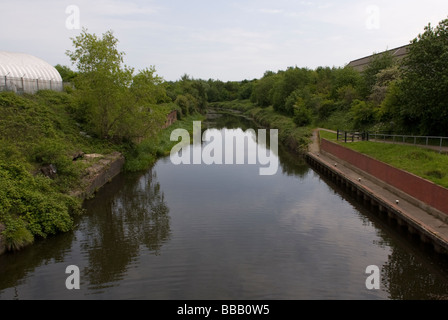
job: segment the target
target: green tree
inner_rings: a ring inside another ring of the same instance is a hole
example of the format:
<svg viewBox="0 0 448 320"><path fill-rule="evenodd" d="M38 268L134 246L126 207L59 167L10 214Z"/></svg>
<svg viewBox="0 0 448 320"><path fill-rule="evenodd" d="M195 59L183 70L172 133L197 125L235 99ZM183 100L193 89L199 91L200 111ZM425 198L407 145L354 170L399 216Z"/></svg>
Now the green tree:
<svg viewBox="0 0 448 320"><path fill-rule="evenodd" d="M63 82L73 82L77 75L77 73L69 68L68 66L63 66L59 64L55 66L55 69L58 71L62 78Z"/></svg>
<svg viewBox="0 0 448 320"><path fill-rule="evenodd" d="M400 85L403 95L405 108L401 110L405 121L405 126L411 130L413 126L418 122L418 128L414 128L424 135L448 135L448 23L448 19L440 22L437 27L432 27L431 24L425 27L425 31L412 41L409 50L407 57L403 60L403 80Z"/></svg>
<svg viewBox="0 0 448 320"><path fill-rule="evenodd" d="M139 104L159 104L168 102L172 102L171 101L167 94L163 78L157 75L154 65L150 67L140 71L133 79L131 87L131 92Z"/></svg>
<svg viewBox="0 0 448 320"><path fill-rule="evenodd" d="M383 52L385 53L374 54L367 68L362 72L363 83L364 81L361 92L363 96L367 99L372 92L374 86L377 81L377 76L382 70L390 68L395 64L395 59L390 51Z"/></svg>
<svg viewBox="0 0 448 320"><path fill-rule="evenodd" d="M72 39L74 50L66 52L79 71L75 84L79 94L80 104L79 113L94 134L102 138L115 138L119 139L128 138L124 136L124 132L130 133L134 117L140 116L135 109L135 105L130 97L129 88L133 79L133 69L123 65L124 53L117 50L118 42L112 31L108 31L100 37L94 34L89 34L85 28L80 35Z"/></svg>
<svg viewBox="0 0 448 320"><path fill-rule="evenodd" d="M272 91L276 82L277 82L278 76L273 72L267 71L262 78L255 83L252 92L251 101L261 107L269 107L272 103Z"/></svg>
<svg viewBox="0 0 448 320"><path fill-rule="evenodd" d="M314 72L308 69L300 68L294 67L296 68L288 68L286 71L279 73L280 77L279 81L274 85L272 99L273 106L275 110L286 113L292 116L291 110L286 110L285 105L288 98L295 90L306 87L313 79Z"/></svg>
<svg viewBox="0 0 448 320"><path fill-rule="evenodd" d="M376 122L379 110L371 103L364 101L359 100L355 100L352 104L351 112L350 113L352 117L353 125L354 130L366 130L370 127Z"/></svg>
<svg viewBox="0 0 448 320"><path fill-rule="evenodd" d="M389 88L392 82L397 81L400 77L400 70L398 65L394 65L394 66L384 69L377 74L376 78L376 82L372 88L372 91L369 97L369 100L374 103L375 106L380 106L386 97Z"/></svg>

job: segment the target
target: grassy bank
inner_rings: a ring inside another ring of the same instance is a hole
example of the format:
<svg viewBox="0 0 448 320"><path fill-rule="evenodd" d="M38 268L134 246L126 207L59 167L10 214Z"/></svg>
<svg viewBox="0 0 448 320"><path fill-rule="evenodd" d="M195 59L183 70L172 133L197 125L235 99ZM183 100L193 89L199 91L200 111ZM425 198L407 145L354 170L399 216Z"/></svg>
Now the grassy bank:
<svg viewBox="0 0 448 320"><path fill-rule="evenodd" d="M281 143L294 153L301 154L307 151L312 133L312 129L309 127L299 127L296 125L291 117L285 116L274 111L273 107L265 108L261 108L256 106L248 100L234 100L236 101L214 103L210 104L210 108L220 108L224 110L231 110L240 112L246 116L248 116L261 126L272 129L279 129L279 139Z"/></svg>
<svg viewBox="0 0 448 320"><path fill-rule="evenodd" d="M76 106L75 98L68 92L41 91L34 95L19 95L9 92L0 92L0 223L6 228L1 234L8 250L18 250L32 243L37 239L72 230L74 217L82 212L82 199L72 196L71 192L79 185L85 175L86 169L95 163L96 159L79 161L78 157L83 154L98 154L107 155L117 151L126 156L126 170L135 171L146 169L154 163L158 156L164 155L171 149L170 134L172 128L191 126L192 119L203 119L201 115L190 116L177 123L171 128L160 131L157 135L147 139L138 145L131 143L114 144L107 140L90 136L76 120L72 113Z"/></svg>
<svg viewBox="0 0 448 320"><path fill-rule="evenodd" d="M446 168L448 168L448 155L441 154L435 151L421 147L405 145L376 142L368 142L363 142L347 143L339 142L344 146L400 169L404 170L411 173L428 180L443 187L448 188L448 173ZM321 137L331 141L336 142L336 134L321 131Z"/></svg>
<svg viewBox="0 0 448 320"><path fill-rule="evenodd" d="M170 138L172 131L176 129L184 129L188 131L192 134L193 128L192 122L197 121L201 121L205 119L205 116L201 114L195 114L184 117L179 121L178 121L168 128L161 131L155 136L146 139L126 153L126 157L125 170L133 172L145 170L151 166L161 157L168 156L171 150L178 142L171 141Z"/></svg>

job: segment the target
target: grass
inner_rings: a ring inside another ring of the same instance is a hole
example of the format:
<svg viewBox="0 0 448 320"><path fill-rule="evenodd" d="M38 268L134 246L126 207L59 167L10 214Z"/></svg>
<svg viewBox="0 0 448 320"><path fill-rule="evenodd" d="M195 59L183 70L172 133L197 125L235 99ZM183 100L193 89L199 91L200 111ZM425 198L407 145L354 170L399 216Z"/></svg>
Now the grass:
<svg viewBox="0 0 448 320"><path fill-rule="evenodd" d="M160 157L169 156L171 149L179 142L170 140L172 131L176 129L186 129L191 135L193 128L192 121L201 121L206 118L200 114L195 114L184 117L179 121L175 122L172 126L161 131L155 136L146 139L126 154L125 171L136 172L145 170L152 166L157 160Z"/></svg>
<svg viewBox="0 0 448 320"><path fill-rule="evenodd" d="M340 142L341 145L366 155L395 167L411 173L428 180L443 187L448 188L448 155L442 154L438 152L421 147L368 141L361 142L349 143ZM321 137L331 141L336 142L336 134L324 131L320 131Z"/></svg>

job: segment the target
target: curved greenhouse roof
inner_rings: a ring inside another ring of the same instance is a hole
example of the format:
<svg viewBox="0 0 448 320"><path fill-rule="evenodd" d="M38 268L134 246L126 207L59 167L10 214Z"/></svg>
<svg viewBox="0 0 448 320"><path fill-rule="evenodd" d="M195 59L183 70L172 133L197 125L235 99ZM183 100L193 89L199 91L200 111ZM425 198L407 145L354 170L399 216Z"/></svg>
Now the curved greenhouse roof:
<svg viewBox="0 0 448 320"><path fill-rule="evenodd" d="M62 89L62 78L58 71L48 63L41 59L31 55L23 53L15 53L3 51L0 51L0 91L5 90L9 90L33 93L39 90L46 89L58 90Z"/></svg>

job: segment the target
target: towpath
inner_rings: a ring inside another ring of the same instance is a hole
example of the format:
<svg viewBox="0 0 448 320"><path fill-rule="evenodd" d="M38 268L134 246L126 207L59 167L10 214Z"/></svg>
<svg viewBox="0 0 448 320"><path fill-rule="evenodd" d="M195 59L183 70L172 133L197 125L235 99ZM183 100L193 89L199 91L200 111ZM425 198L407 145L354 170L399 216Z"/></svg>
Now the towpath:
<svg viewBox="0 0 448 320"><path fill-rule="evenodd" d="M320 150L320 145L319 128L313 132L312 141L309 147L308 156L323 165L329 168L342 178L347 180L368 195L377 202L388 208L397 215L399 221L403 221L409 226L409 230L418 233L423 241L427 242L429 240L437 250L448 252L448 215L443 215L432 214L427 210L423 209L426 205L391 187L379 180L351 165L335 157Z"/></svg>

